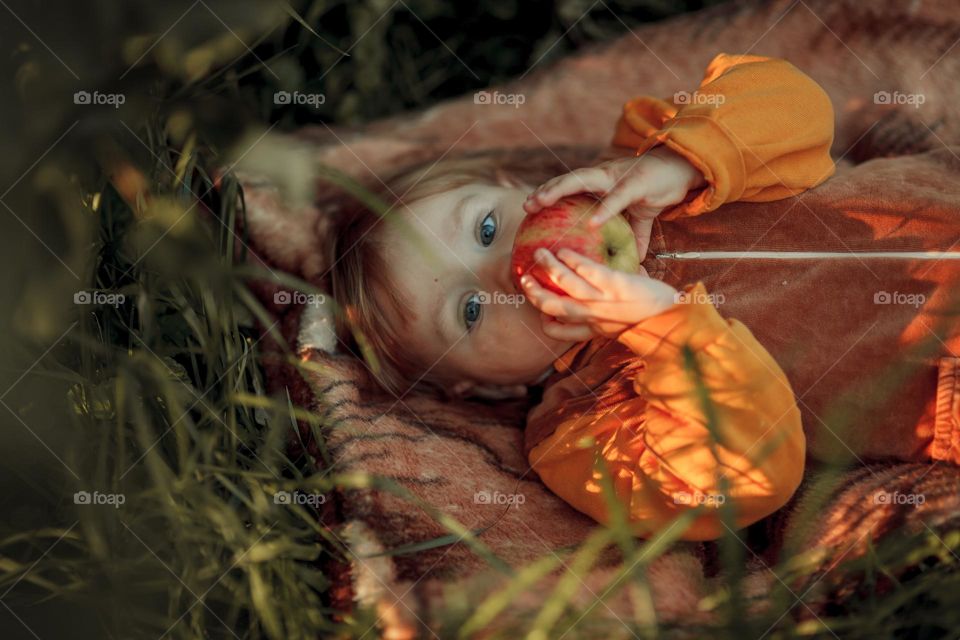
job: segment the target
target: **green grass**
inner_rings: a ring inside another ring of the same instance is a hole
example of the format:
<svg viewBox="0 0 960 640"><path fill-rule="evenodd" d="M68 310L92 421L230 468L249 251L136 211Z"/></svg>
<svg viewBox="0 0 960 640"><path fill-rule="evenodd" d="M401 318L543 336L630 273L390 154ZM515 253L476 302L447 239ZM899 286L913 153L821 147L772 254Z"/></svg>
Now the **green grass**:
<svg viewBox="0 0 960 640"><path fill-rule="evenodd" d="M182 45L199 59L155 50L119 81L129 62L109 57L143 32L161 33L189 6L160 8L145 27L104 1L74 26L79 35L62 39L42 30L71 68L87 82L131 95L127 109L94 117L61 100L43 111L30 108L41 98L71 94L73 79L33 40L10 59L26 86L5 141L24 154L4 161L10 215L2 239L11 265L5 279L5 432L3 471L8 489L0 538L0 596L3 637L238 638L374 637L375 612L331 610L329 565L351 558L338 536L318 521L319 509L274 503L276 492L299 490L325 496L354 489L390 491L416 502L402 487L382 478L331 471L305 456L291 459L284 444L297 420L309 426L322 451L327 424L283 395L268 397L260 359L267 355L299 364L288 352L264 349L278 331L247 285L251 276L309 288L252 262L233 230L244 215L238 184L229 173L216 190L209 175L248 126L276 123L283 130L314 119L352 124L418 106L517 74L569 28L552 57L621 32L624 26L598 9L569 29L582 3L483 3L466 8L426 0L408 3L477 73L452 63L439 43L426 44L422 25L398 4L374 27L378 31L335 65L340 53L377 18L376 3L313 2L268 9L210 3L253 48L251 55L208 15ZM454 592L447 610L438 613L440 637L467 637L495 622L495 637L566 638L671 636L676 632L653 618L645 568L675 541L685 523L647 541L631 537L621 508L610 502L615 522L565 554L547 554L526 567L510 569L464 525L426 505L450 535L388 552L407 553L460 541L489 561L492 577L508 578L507 587L480 602ZM786 587L806 577L819 558L792 555L777 566L770 611L750 618L740 578L748 553L731 533L721 541L726 576L701 605L718 611L719 627L689 631L693 637L933 638L960 629L960 615L953 602L960 531L887 539L866 556L836 567L832 574L863 575L862 585L815 620L782 615L796 600ZM579 578L612 546L626 559L603 597L627 590L640 611L628 630L596 603L582 611L567 604ZM274 90L315 87L344 97L316 113L271 104ZM560 579L535 610L519 610L511 605L549 571L560 571ZM76 490L123 495L122 507L74 505ZM120 305L73 305L71 296L81 290L126 296ZM644 3L633 13L637 21L659 18L687 7ZM522 38L532 10L548 11L552 19L533 37ZM488 29L493 15L503 34L472 48L470 34ZM139 195L117 176L139 176L150 197ZM310 84L319 69L331 69L322 85ZM42 16L24 13L25 22L43 24ZM44 155L64 130L72 132ZM817 588L804 599L830 595ZM609 3L621 13L630 3ZM97 73L98 62L116 73ZM408 54L387 55L389 45ZM840 429L846 417L831 416Z"/></svg>

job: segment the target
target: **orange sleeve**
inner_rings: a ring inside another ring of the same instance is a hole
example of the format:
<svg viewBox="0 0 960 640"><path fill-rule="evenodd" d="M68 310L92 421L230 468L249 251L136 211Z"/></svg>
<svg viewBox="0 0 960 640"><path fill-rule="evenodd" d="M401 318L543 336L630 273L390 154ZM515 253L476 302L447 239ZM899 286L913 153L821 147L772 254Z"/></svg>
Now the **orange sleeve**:
<svg viewBox="0 0 960 640"><path fill-rule="evenodd" d="M834 113L829 97L817 83L787 61L762 57L720 54L712 60L698 89L691 93L679 91L669 100L640 97L625 103L612 144L636 149L639 155L662 143L684 157L703 173L708 186L688 200L662 212L664 220L695 215L715 209L725 203L739 200L758 202L782 199L816 186L831 176L835 168L829 153L834 133Z"/></svg>
<svg viewBox="0 0 960 640"><path fill-rule="evenodd" d="M747 526L785 505L801 482L805 461L805 438L793 390L781 368L740 321L723 319L709 300L703 283L698 282L683 289L684 298L670 308L635 325L617 338L645 363L632 380L637 397L596 415L580 415L569 411L553 433L530 451L529 460L546 485L575 507L603 523L609 518L594 467L594 454L599 451L607 463L615 489L639 535L662 529L685 511L703 505L706 510L682 536L690 541L721 537L723 529L717 509L724 503L719 478L726 477L728 497L734 501L737 527ZM703 384L698 386L685 358L684 344L690 347ZM709 402L702 400L704 388Z"/></svg>

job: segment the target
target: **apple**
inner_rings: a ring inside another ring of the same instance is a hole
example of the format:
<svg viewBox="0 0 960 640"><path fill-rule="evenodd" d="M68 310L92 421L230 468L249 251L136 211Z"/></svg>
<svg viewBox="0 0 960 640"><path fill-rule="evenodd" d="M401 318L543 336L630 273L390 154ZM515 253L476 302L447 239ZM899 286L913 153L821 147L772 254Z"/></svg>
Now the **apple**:
<svg viewBox="0 0 960 640"><path fill-rule="evenodd" d="M535 262L534 254L537 249L543 247L555 254L562 248L567 248L616 270L634 273L639 271L640 259L635 237L629 222L623 215L615 216L596 229L587 225L598 200L592 196L578 195L561 199L554 204L528 215L521 221L514 240L511 259L511 273L518 290L522 290L519 283L521 277L528 272L544 287L561 295L567 294L551 281L544 268Z"/></svg>

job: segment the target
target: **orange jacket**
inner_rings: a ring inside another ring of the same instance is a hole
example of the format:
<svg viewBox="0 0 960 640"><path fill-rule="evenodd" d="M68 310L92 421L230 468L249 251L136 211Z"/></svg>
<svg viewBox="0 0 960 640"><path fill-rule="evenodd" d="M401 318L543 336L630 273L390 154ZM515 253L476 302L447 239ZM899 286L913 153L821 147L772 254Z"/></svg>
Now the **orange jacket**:
<svg viewBox="0 0 960 640"><path fill-rule="evenodd" d="M671 308L641 322L613 340L599 338L576 345L554 363L556 371L546 381L542 400L528 415L524 444L531 466L550 489L578 510L603 523L609 519L594 458L605 460L619 502L625 505L636 535L647 535L664 527L684 511L701 506L706 510L682 536L689 540L714 539L723 533L716 509L728 498L735 501L737 526L747 526L783 506L799 486L804 469L806 443L794 391L779 365L741 322L722 318L701 281L683 287L683 297ZM626 103L613 144L636 148L639 155L657 144L666 144L701 170L709 186L659 216L667 220L695 216L735 200L762 202L786 198L819 184L834 172L829 153L833 135L833 110L821 87L787 62L752 56L721 55L712 60L699 89L694 94L678 93L671 102L645 96ZM700 386L685 360L684 345L693 350ZM726 477L727 496L721 495L721 478ZM709 396L706 404L700 394L703 389Z"/></svg>
<svg viewBox="0 0 960 640"><path fill-rule="evenodd" d="M624 107L613 141L614 146L635 148L637 156L661 143L683 156L702 172L709 186L691 199L660 214L662 221L701 214L733 201L764 202L782 199L814 187L833 175L835 167L829 153L833 141L834 125L833 109L828 96L814 81L786 61L753 56L734 56L719 53L709 64L700 86L694 93L677 92L671 102L645 96L629 101Z"/></svg>

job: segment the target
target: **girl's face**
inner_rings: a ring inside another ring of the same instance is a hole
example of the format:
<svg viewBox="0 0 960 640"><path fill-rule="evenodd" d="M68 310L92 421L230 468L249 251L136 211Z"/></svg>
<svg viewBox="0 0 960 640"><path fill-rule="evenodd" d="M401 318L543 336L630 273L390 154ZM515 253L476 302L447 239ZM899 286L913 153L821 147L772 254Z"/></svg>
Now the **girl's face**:
<svg viewBox="0 0 960 640"><path fill-rule="evenodd" d="M540 378L556 358L576 343L556 340L542 333L541 314L516 288L511 277L510 260L515 234L525 214L522 205L528 190L474 183L432 196L397 210L405 225L390 225L384 230L387 262L400 293L414 313L403 334L414 351L423 355L421 363L435 376L454 384L462 382L501 385L531 384Z"/></svg>

